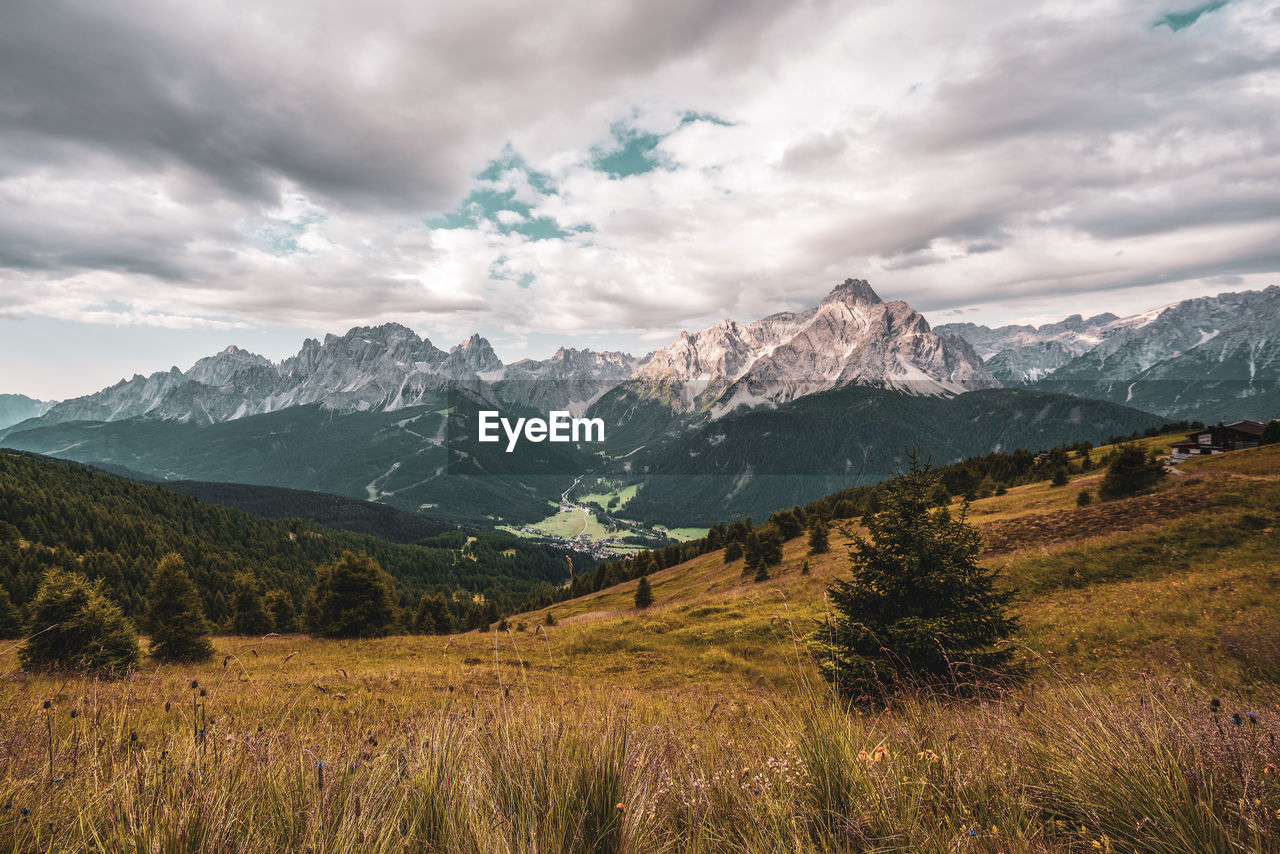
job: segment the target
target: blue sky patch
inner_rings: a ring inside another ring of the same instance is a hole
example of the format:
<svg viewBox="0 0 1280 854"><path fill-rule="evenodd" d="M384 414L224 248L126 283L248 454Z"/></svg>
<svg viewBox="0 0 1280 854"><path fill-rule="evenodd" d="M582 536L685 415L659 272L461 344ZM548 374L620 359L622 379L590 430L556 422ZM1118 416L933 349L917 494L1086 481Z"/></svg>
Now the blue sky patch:
<svg viewBox="0 0 1280 854"><path fill-rule="evenodd" d="M1203 15L1221 8L1227 4L1230 0L1212 0L1186 11L1168 13L1156 21L1153 28L1163 25L1168 26L1172 31L1176 32L1191 26Z"/></svg>
<svg viewBox="0 0 1280 854"><path fill-rule="evenodd" d="M540 195L555 195L557 190L551 177L531 168L523 158L508 146L500 156L489 163L475 178L480 184L452 211L428 220L425 224L434 229L478 228L483 220L490 223L501 234L520 234L532 240L563 238L571 234L550 217L533 216L533 206L526 201L517 199L517 190L501 186L511 172L521 173L531 188ZM500 216L504 212L510 212L506 217Z"/></svg>

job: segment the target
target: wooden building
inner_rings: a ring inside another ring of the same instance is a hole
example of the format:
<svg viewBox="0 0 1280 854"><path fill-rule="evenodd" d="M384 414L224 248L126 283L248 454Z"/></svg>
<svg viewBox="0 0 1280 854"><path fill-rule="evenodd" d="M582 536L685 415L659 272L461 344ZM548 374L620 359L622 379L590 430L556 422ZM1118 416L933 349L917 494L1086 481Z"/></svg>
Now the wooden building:
<svg viewBox="0 0 1280 854"><path fill-rule="evenodd" d="M1229 424L1219 424L1215 426L1209 426L1189 435L1187 439L1172 444L1172 451L1175 458L1219 453L1247 448L1258 447L1265 427L1262 423L1253 421L1240 421Z"/></svg>

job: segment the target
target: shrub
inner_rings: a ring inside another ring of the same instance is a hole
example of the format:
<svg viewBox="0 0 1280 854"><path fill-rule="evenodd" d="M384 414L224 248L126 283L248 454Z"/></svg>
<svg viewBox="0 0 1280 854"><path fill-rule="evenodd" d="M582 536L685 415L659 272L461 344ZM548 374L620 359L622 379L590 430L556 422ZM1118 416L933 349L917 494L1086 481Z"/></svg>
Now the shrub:
<svg viewBox="0 0 1280 854"><path fill-rule="evenodd" d="M153 574L148 594L147 629L151 634L150 654L158 660L176 662L194 662L206 660L213 654L213 648L209 639L210 627L205 618L196 589L185 569L182 558L173 552L164 556Z"/></svg>
<svg viewBox="0 0 1280 854"><path fill-rule="evenodd" d="M136 631L118 606L111 602L101 590L101 582L90 583L84 574L53 568L46 572L30 607L30 618L26 630L28 637L18 651L19 665L27 671L76 671L114 677L121 676L136 666L139 658L139 649Z"/></svg>
<svg viewBox="0 0 1280 854"><path fill-rule="evenodd" d="M1056 468L1052 476L1051 485L1052 487L1063 486L1068 485L1069 479L1068 473L1065 468Z"/></svg>
<svg viewBox="0 0 1280 854"><path fill-rule="evenodd" d="M1090 505L1093 501L1092 494L1088 489L1081 489L1077 497L1077 505L1081 507Z"/></svg>
<svg viewBox="0 0 1280 854"><path fill-rule="evenodd" d="M1158 461L1150 459L1140 447L1133 445L1125 445L1115 451L1099 489L1100 497L1109 500L1133 495L1150 488L1160 481L1164 473L1162 464Z"/></svg>
<svg viewBox="0 0 1280 854"><path fill-rule="evenodd" d="M980 535L966 520L967 503L955 518L948 508L931 508L929 500L937 475L911 455L909 472L884 484L881 513L867 519L870 540L856 535L851 553L852 578L834 580L828 589L835 612L813 638L819 653L821 673L848 697L875 698L905 681L955 685L962 675L970 678L1003 668L1011 662L1011 651L996 646L1016 629L1016 620L1005 613L1014 593L994 591L994 572L979 565Z"/></svg>

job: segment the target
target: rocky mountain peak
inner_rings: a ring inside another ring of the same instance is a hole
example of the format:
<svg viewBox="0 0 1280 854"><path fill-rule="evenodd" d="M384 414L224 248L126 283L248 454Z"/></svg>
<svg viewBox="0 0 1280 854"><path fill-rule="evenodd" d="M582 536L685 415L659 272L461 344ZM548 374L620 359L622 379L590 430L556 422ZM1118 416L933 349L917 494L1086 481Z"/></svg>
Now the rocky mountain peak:
<svg viewBox="0 0 1280 854"><path fill-rule="evenodd" d="M825 298L821 301L820 305L836 302L851 304L860 303L879 304L883 302L866 280L849 278L833 288Z"/></svg>

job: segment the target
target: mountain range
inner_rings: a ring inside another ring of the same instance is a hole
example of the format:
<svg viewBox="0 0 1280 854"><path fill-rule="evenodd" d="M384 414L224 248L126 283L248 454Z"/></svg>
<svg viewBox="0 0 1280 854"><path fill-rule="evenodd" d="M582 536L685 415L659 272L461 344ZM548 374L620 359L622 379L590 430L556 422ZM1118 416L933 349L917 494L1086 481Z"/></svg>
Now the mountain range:
<svg viewBox="0 0 1280 854"><path fill-rule="evenodd" d="M985 360L986 367L1005 385L1028 386L1121 403L1165 416L1213 421L1248 418L1262 421L1280 413L1280 285L1261 290L1190 299L1122 319L1108 313L1083 320L1078 314L1056 324L991 328L969 324L944 324L937 329L966 339Z"/></svg>
<svg viewBox="0 0 1280 854"><path fill-rule="evenodd" d="M277 363L232 346L193 365L124 380L97 393L59 403L21 423L0 429L0 444L75 460L125 467L156 478L228 481L331 492L448 518L490 522L537 520L584 474L598 474L644 482L635 510L674 523L670 509L678 504L700 519L727 507L754 513L883 476L899 463L906 440L940 462L989 451L1097 439L1151 426L1161 418L1221 411L1223 417L1262 417L1275 396L1280 350L1267 321L1280 316L1280 288L1191 300L1125 319L1105 314L1036 327L951 324L935 327L904 301L883 301L865 280L846 279L809 310L777 313L743 325L729 318L644 356L563 348L547 359L504 363L478 334L446 351L395 322L305 341L299 353ZM473 441L479 409L529 416L560 408L606 421L606 445L524 445L516 455ZM711 477L697 489L658 485L662 477Z"/></svg>
<svg viewBox="0 0 1280 854"><path fill-rule="evenodd" d="M19 394L0 394L0 430L26 420L38 417L48 411L54 404L50 402L41 401Z"/></svg>

